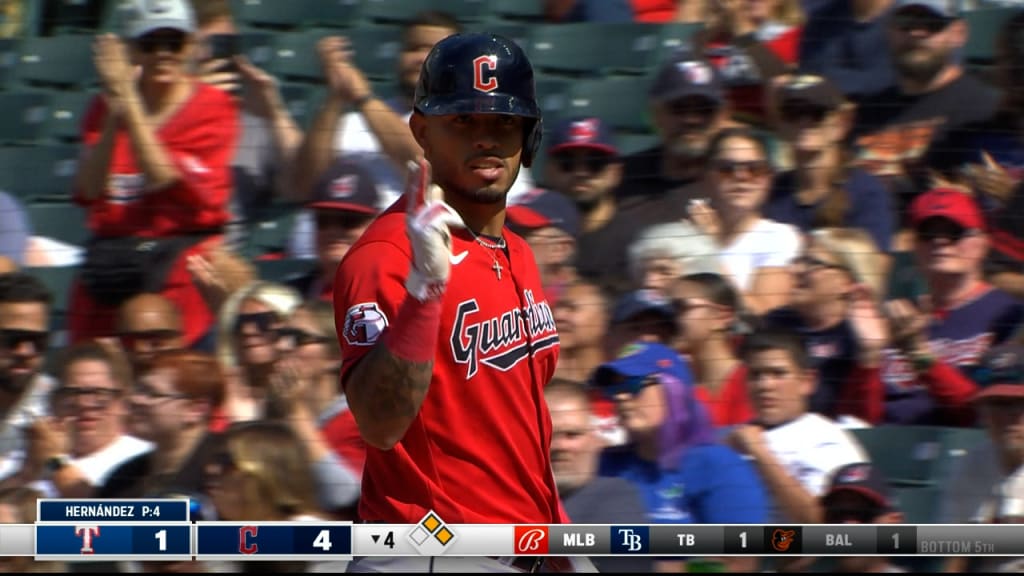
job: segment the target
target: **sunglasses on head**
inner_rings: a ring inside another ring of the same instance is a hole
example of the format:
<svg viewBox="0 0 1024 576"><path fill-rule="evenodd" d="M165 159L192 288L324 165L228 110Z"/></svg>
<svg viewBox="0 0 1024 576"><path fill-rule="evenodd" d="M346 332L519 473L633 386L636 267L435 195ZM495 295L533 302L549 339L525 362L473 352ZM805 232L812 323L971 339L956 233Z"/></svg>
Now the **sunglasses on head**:
<svg viewBox="0 0 1024 576"><path fill-rule="evenodd" d="M598 388L604 397L609 399L613 399L620 395L625 393L634 396L638 394L645 388L655 385L659 383L657 377L653 375L648 376L634 377L618 376L598 384Z"/></svg>
<svg viewBox="0 0 1024 576"><path fill-rule="evenodd" d="M18 348L23 344L28 343L32 345L37 352L44 350L48 345L50 335L48 331L38 331L15 329L0 329L0 346L10 350L14 350Z"/></svg>
<svg viewBox="0 0 1024 576"><path fill-rule="evenodd" d="M716 159L713 163L713 169L718 172L721 176L731 178L736 178L741 174L745 174L751 177L758 178L766 176L772 172L770 164L765 160L760 160L740 161L725 159Z"/></svg>
<svg viewBox="0 0 1024 576"><path fill-rule="evenodd" d="M581 166L589 173L599 173L613 161L610 155L594 151L589 151L584 153L563 152L556 154L553 158L559 168L564 172L570 172Z"/></svg>
<svg viewBox="0 0 1024 576"><path fill-rule="evenodd" d="M320 344L328 342L328 338L324 336L308 332L298 328L288 327L284 327L276 330L279 340L283 343L291 347L301 347L312 344Z"/></svg>
<svg viewBox="0 0 1024 576"><path fill-rule="evenodd" d="M140 37L135 42L141 52L148 54L154 53L164 49L175 54L180 53L186 42L186 35L181 32L155 32Z"/></svg>
<svg viewBox="0 0 1024 576"><path fill-rule="evenodd" d="M280 319L277 313L272 311L264 312L239 314L236 321L235 326L236 333L241 333L245 326L254 325L260 333L264 334L273 331L276 325L280 323Z"/></svg>

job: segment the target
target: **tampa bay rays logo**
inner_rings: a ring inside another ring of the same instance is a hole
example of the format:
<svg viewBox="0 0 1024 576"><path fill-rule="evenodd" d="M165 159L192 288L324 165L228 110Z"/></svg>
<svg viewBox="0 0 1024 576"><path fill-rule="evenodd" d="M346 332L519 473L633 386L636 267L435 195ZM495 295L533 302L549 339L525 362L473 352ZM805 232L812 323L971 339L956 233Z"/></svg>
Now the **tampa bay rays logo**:
<svg viewBox="0 0 1024 576"><path fill-rule="evenodd" d="M474 88L479 91L487 93L498 89L498 80L495 74L497 67L497 55L483 55L473 59L474 75Z"/></svg>
<svg viewBox="0 0 1024 576"><path fill-rule="evenodd" d="M526 306L509 310L499 315L473 322L469 321L481 309L475 298L458 303L456 319L453 325L450 342L455 363L467 365L467 380L475 376L481 363L501 371L509 370L532 353L557 345L558 337L551 308L545 300L537 303L532 290L523 290Z"/></svg>

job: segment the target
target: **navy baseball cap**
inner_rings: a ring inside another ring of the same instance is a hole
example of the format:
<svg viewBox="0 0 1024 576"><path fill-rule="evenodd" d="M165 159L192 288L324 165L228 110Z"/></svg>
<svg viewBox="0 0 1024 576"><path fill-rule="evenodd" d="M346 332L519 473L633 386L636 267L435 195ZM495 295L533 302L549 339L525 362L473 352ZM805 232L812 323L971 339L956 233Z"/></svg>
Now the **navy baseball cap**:
<svg viewBox="0 0 1024 576"><path fill-rule="evenodd" d="M651 86L649 93L651 98L660 101L672 101L691 96L701 96L720 104L725 100L726 95L723 81L720 73L711 62L703 58L686 55L682 55L664 64L658 72Z"/></svg>
<svg viewBox="0 0 1024 576"><path fill-rule="evenodd" d="M360 163L349 160L338 160L331 165L325 175L317 185L313 199L307 206L311 208L355 212L375 215L382 211L386 201L383 191L367 168Z"/></svg>
<svg viewBox="0 0 1024 576"><path fill-rule="evenodd" d="M510 224L514 227L526 230L532 230L548 227L558 228L573 238L577 236L579 229L579 215L576 206L569 198L558 192L538 188L523 195L519 201L506 207L506 215Z"/></svg>
<svg viewBox="0 0 1024 576"><path fill-rule="evenodd" d="M889 512L896 509L896 505L890 493L887 482L883 474L872 463L860 462L845 465L836 470L830 484L822 498L822 502L827 509L831 497L845 491L853 492L865 497L877 506L877 513Z"/></svg>
<svg viewBox="0 0 1024 576"><path fill-rule="evenodd" d="M613 131L609 125L597 117L575 117L565 119L557 123L548 138L551 143L548 150L548 154L554 154L564 150L581 149L593 149L614 156L618 156L619 152L614 142Z"/></svg>
<svg viewBox="0 0 1024 576"><path fill-rule="evenodd" d="M895 8L893 13L898 13L913 8L917 8L924 9L946 19L958 19L961 14L959 4L959 0L897 0Z"/></svg>
<svg viewBox="0 0 1024 576"><path fill-rule="evenodd" d="M1013 343L1009 343L993 347L984 354L976 367L970 370L971 378L982 387L975 393L974 400L1006 398L1024 398L1024 345Z"/></svg>
<svg viewBox="0 0 1024 576"><path fill-rule="evenodd" d="M640 289L628 293L619 298L613 308L611 319L612 324L620 324L645 313L652 313L662 317L671 324L675 325L676 311L669 300L656 290Z"/></svg>
<svg viewBox="0 0 1024 576"><path fill-rule="evenodd" d="M634 394L644 387L646 381L649 377L660 374L665 374L685 383L692 383L693 379L690 371L680 355L674 349L659 343L644 342L627 346L617 359L603 364L594 372L593 385L609 397L613 397L622 392L628 392Z"/></svg>
<svg viewBox="0 0 1024 576"><path fill-rule="evenodd" d="M824 77L813 75L798 75L790 78L778 87L778 100L780 107L796 104L806 104L826 110L836 110L845 102L845 98L840 90L832 83Z"/></svg>

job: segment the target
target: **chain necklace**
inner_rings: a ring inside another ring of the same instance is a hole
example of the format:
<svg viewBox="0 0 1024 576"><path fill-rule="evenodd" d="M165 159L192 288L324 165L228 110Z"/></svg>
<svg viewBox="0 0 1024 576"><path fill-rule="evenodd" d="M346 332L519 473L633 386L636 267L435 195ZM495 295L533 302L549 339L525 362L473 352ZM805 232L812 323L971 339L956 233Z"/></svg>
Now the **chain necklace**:
<svg viewBox="0 0 1024 576"><path fill-rule="evenodd" d="M492 268L495 272L498 280L500 281L502 277L502 272L503 268L499 262L495 254L496 250L504 250L507 248L507 244L504 238L500 237L497 242L492 243L483 239L472 230L467 227L467 229L473 237L475 242L485 248L489 249L493 263Z"/></svg>

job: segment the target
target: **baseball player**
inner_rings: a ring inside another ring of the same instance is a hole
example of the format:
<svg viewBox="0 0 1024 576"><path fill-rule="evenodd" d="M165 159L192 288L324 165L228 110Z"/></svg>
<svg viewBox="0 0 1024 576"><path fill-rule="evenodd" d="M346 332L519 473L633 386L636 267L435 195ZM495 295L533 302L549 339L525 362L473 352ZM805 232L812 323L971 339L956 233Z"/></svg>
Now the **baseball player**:
<svg viewBox="0 0 1024 576"><path fill-rule="evenodd" d="M533 256L525 241L505 228L506 195L523 165L529 166L538 147L542 127L532 67L522 50L508 39L486 34L453 34L435 45L423 65L409 125L426 159L412 167L404 196L375 220L340 263L334 287L336 323L345 361L340 379L368 450L359 513L364 521L416 524L431 510L445 523L557 523L564 522L548 457L552 423L542 394L558 360L558 335ZM475 570L496 571L479 565Z"/></svg>

